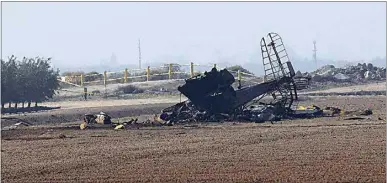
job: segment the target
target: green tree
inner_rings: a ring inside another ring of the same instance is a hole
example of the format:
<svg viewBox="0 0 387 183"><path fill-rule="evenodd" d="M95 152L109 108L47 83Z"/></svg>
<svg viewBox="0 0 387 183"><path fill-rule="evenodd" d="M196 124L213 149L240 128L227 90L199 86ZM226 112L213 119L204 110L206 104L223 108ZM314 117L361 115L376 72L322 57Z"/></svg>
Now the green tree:
<svg viewBox="0 0 387 183"><path fill-rule="evenodd" d="M59 70L54 70L50 66L50 58L46 59L37 57L35 59L23 58L22 61L17 61L16 57L12 55L12 56L8 58L8 61L1 60L1 100L2 108L4 108L5 103L9 103L9 108L11 108L11 104L15 102L15 109L18 103L22 103L22 107L24 107L24 103L28 101L28 107L30 107L32 102L35 102L36 107L38 102L41 102L53 97L56 91L59 87L59 82L57 79L59 75Z"/></svg>
<svg viewBox="0 0 387 183"><path fill-rule="evenodd" d="M1 103L2 109L4 109L4 105L9 102L9 98L10 98L7 86L8 85L7 74L8 68L7 70L8 65L5 61L1 59Z"/></svg>
<svg viewBox="0 0 387 183"><path fill-rule="evenodd" d="M11 106L12 102L16 102L18 100L19 94L18 90L17 92L17 88L18 82L17 84L18 76L18 65L16 59L17 59L13 54L12 56L8 58L8 62L5 63L6 69L4 76L5 82L5 86L1 89L5 89L5 97L7 98L6 100L9 104L9 108L11 108ZM17 107L17 103L15 105L15 107Z"/></svg>
<svg viewBox="0 0 387 183"><path fill-rule="evenodd" d="M36 100L35 99L36 93L38 93L40 89L38 86L39 82L37 77L36 76L38 69L35 59L29 58L30 59L25 58L22 62L20 67L21 73L22 71L21 77L25 83L23 84L24 88L23 87L24 102L27 102L28 109L31 105L32 101Z"/></svg>
<svg viewBox="0 0 387 183"><path fill-rule="evenodd" d="M31 72L32 69L27 58L24 57L22 61L17 64L19 64L19 68L17 74L18 81L16 82L18 83L16 87L19 94L18 99L18 100L14 102L20 102L22 103L22 107L24 108L24 104L27 100L28 101L29 90L33 87L32 83L30 82L33 76L30 72Z"/></svg>
<svg viewBox="0 0 387 183"><path fill-rule="evenodd" d="M35 60L36 62L37 69L35 75L35 81L37 84L37 89L34 96L33 101L35 101L35 106L37 106L37 103L40 102L46 101L47 99L51 98L55 95L55 91L59 88L59 82L57 79L59 75L59 70L55 71L50 66L50 62L51 58L46 59L37 57Z"/></svg>

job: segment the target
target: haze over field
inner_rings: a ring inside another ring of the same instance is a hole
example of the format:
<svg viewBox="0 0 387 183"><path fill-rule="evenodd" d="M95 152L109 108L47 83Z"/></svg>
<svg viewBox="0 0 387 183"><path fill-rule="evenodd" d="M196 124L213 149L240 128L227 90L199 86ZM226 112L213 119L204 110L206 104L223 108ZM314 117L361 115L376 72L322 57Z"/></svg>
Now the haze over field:
<svg viewBox="0 0 387 183"><path fill-rule="evenodd" d="M267 2L121 2L2 2L2 58L6 59L10 55L33 57L38 56L53 57L53 65L62 71L71 70L101 71L107 69L114 71L126 67L138 67L138 55L137 40L141 37L141 43L143 66L170 62L179 63L222 63L226 65L241 64L256 73L261 73L262 69L259 40L269 32L276 32L281 35L286 45L291 59L297 69L305 71L317 68L312 61L313 40L317 41L317 54L320 65L331 63L343 65L349 62L372 62L379 66L385 66L386 48L386 3L381 2Z"/></svg>

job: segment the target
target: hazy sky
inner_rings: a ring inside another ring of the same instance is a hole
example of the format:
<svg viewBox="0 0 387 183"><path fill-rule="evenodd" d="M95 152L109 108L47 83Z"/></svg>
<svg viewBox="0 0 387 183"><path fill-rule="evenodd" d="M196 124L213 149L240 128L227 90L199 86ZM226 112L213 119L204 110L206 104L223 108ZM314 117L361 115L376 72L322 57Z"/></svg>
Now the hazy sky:
<svg viewBox="0 0 387 183"><path fill-rule="evenodd" d="M346 2L236 2L56 2L2 2L2 59L13 54L19 57L27 56L32 57L38 56L53 57L53 64L57 66L70 66L99 64L102 60L109 61L114 52L118 63L138 64L137 40L141 37L141 43L143 62L165 62L192 61L198 63L205 63L223 61L242 63L261 61L259 42L262 36L266 36L268 32L276 32L281 35L292 57L305 58L312 58L313 40L317 40L318 57L327 59L348 60L368 60L378 56L385 57L386 53L386 3Z"/></svg>

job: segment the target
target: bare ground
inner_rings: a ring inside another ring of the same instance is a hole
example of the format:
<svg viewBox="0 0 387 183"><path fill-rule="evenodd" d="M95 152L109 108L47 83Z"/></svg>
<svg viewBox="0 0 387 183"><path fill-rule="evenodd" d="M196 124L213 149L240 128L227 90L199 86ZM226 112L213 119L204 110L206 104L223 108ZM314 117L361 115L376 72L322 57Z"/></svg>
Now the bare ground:
<svg viewBox="0 0 387 183"><path fill-rule="evenodd" d="M386 91L386 82L376 82L378 83L373 83L361 85L357 85L342 87L336 87L328 89L322 90L312 91L306 92L302 92L303 94L314 93L343 93L347 92L364 91Z"/></svg>
<svg viewBox="0 0 387 183"><path fill-rule="evenodd" d="M170 95L166 94L155 97L151 97L143 96L147 98L120 99L110 99L106 100L100 99L101 100L78 101L65 101L47 102L40 104L43 106L53 107L70 108L99 107L100 106L115 106L132 105L145 104L168 103L175 103L180 101L180 97L177 95ZM302 91L298 94L305 94L328 93L346 93L360 91L386 91L386 82L380 82L378 83L374 83L361 85L357 85L344 87L337 87L329 89L324 90L312 91ZM169 89L173 88L174 89L183 82L179 80L167 80L165 81L154 81L131 84L132 85L139 87L143 89L164 87ZM108 85L111 92L116 89L120 86L125 86L129 84L116 84L114 85ZM83 88L73 88L68 90L73 92L78 91L77 95L82 92ZM186 100L186 97L182 96L181 100ZM95 87L100 87L99 85Z"/></svg>
<svg viewBox="0 0 387 183"><path fill-rule="evenodd" d="M106 113L115 118L128 117L135 117L140 115L144 115L159 114L161 110L174 104L172 103L161 103L159 104L150 104L130 105L108 106L93 107L73 108L67 108L57 110L45 111L27 114L7 115L2 116L1 126L7 126L21 121L25 121L29 123L36 124L55 125L61 123L78 121L82 121L85 114L96 114L102 111Z"/></svg>
<svg viewBox="0 0 387 183"><path fill-rule="evenodd" d="M64 127L43 125L7 131L2 131L2 182L9 182L385 182L386 134L385 96L363 96L361 97L314 97L300 103L309 105L314 104L321 107L335 106L348 110L371 108L374 112L370 119L360 120L346 120L342 117L332 117L286 121L274 124L268 123L259 124L251 123L221 123L195 124L187 126L179 125L168 127L151 127L116 131L110 128L79 130L77 126ZM127 114L138 115L150 113L171 104L155 104L151 105L136 105L116 107L101 107L93 110L109 110ZM80 113L78 108L33 114L41 117L35 122L40 124L39 119L53 114L63 116ZM57 123L67 122L58 118Z"/></svg>

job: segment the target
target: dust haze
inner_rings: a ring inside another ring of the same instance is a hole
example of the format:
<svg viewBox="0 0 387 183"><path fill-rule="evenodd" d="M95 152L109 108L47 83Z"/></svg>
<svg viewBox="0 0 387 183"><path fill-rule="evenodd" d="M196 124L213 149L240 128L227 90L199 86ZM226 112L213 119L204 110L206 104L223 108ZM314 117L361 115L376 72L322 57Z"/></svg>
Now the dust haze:
<svg viewBox="0 0 387 183"><path fill-rule="evenodd" d="M257 74L262 74L262 63L259 44L260 38L268 32L277 32L283 36L290 57L295 67L302 71L309 71L326 64L333 64L339 66L361 62L370 62L376 65L385 67L386 33L386 3L353 2L249 2L145 2L27 2L3 2L2 7L2 59L12 55L19 57L35 57L36 55L53 58L52 64L63 72L78 70L102 72L107 69L112 71L121 70L125 67L138 69L138 39L141 39L142 61L143 68L148 65L154 66L164 63L185 63L194 62L199 64L212 63L222 64L226 66L238 64L247 67ZM314 39L317 43L317 57L319 65L313 63L312 53Z"/></svg>

